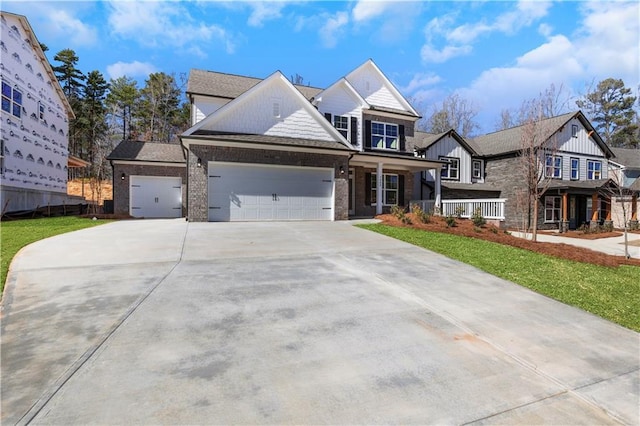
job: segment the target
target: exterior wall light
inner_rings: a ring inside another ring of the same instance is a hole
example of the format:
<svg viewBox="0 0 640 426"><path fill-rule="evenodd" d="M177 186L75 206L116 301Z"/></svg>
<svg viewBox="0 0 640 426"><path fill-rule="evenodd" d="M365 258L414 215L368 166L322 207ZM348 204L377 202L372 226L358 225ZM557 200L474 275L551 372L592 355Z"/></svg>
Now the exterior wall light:
<svg viewBox="0 0 640 426"><path fill-rule="evenodd" d="M125 180L125 173L122 173L121 176L121 180Z"/></svg>
<svg viewBox="0 0 640 426"><path fill-rule="evenodd" d="M202 162L201 158L198 158L196 164L198 168L202 167Z"/></svg>

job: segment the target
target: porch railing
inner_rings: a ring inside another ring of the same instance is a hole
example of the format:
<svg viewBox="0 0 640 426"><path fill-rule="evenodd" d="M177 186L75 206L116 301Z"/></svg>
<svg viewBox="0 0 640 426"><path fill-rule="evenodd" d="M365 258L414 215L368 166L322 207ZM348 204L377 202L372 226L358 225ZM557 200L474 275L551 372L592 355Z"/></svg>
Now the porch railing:
<svg viewBox="0 0 640 426"><path fill-rule="evenodd" d="M416 205L420 206L424 211L431 212L435 214L439 213L444 216L459 216L463 218L470 218L478 208L481 215L486 219L491 219L504 220L505 199L448 199L446 200L441 200L441 213L436 210L435 200L419 200L411 201L411 206Z"/></svg>

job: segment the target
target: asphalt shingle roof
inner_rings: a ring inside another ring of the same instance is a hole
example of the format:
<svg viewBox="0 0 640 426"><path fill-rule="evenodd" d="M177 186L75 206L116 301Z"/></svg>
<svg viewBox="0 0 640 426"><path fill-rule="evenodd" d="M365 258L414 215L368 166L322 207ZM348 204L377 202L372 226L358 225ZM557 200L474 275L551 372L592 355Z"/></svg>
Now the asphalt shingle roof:
<svg viewBox="0 0 640 426"><path fill-rule="evenodd" d="M196 69L191 69L187 86L187 93L234 99L254 86L263 79ZM293 85L309 100L322 91L322 89L309 86Z"/></svg>
<svg viewBox="0 0 640 426"><path fill-rule="evenodd" d="M202 139L211 140L214 135L216 140L248 143L270 145L281 145L305 147L344 151L355 151L354 149L350 149L342 143L337 141L315 140L275 136L248 134L228 133L215 131L199 130L189 136L184 136L187 139L202 137Z"/></svg>
<svg viewBox="0 0 640 426"><path fill-rule="evenodd" d="M518 151L522 148L522 139L524 134L529 128L525 125L515 127L480 136L470 140L473 147L477 147L479 154L487 156L496 155ZM577 114L576 112L572 112L539 121L537 126L540 130L538 146L544 141L548 140L557 130Z"/></svg>
<svg viewBox="0 0 640 426"><path fill-rule="evenodd" d="M615 156L614 161L627 167L632 168L640 168L640 149L620 148L610 147Z"/></svg>
<svg viewBox="0 0 640 426"><path fill-rule="evenodd" d="M561 189L565 188L584 189L598 189L612 182L610 179L598 179L596 180L582 180L578 181L558 180L553 180L549 182L548 189Z"/></svg>
<svg viewBox="0 0 640 426"><path fill-rule="evenodd" d="M164 143L144 142L126 140L119 143L116 147L107 157L108 160L132 160L154 162L185 163L185 159L181 145Z"/></svg>

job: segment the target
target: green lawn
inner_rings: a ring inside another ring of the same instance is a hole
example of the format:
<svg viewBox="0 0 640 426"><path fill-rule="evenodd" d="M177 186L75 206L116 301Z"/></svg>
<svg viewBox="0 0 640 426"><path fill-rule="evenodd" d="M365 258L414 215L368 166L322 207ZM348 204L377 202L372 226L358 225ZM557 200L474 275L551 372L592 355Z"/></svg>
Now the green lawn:
<svg viewBox="0 0 640 426"><path fill-rule="evenodd" d="M0 222L1 267L0 272L0 293L3 291L9 266L16 253L23 247L36 241L56 235L72 231L100 225L109 222L104 220L94 220L69 216L64 217L60 217L36 219L30 219Z"/></svg>
<svg viewBox="0 0 640 426"><path fill-rule="evenodd" d="M433 251L474 266L493 275L506 279L562 302L582 309L636 331L640 331L640 267L630 266L621 266L617 268L609 268L550 257L525 250L477 239L441 233L430 232L408 228L401 228L378 224L359 226Z"/></svg>

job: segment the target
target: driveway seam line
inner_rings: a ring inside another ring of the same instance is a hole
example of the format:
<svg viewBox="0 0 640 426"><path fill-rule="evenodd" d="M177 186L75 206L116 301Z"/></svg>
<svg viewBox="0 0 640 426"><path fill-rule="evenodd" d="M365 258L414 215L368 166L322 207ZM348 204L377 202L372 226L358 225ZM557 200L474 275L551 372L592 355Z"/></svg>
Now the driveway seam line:
<svg viewBox="0 0 640 426"><path fill-rule="evenodd" d="M111 337L138 308L173 272L182 261L185 247L186 238L189 226L187 225L182 240L180 254L179 258L169 271L154 285L144 294L137 299L125 312L102 336L97 342L89 347L49 388L49 390L42 394L27 411L15 424L30 424L35 418L49 403L53 398L64 386L104 345Z"/></svg>

